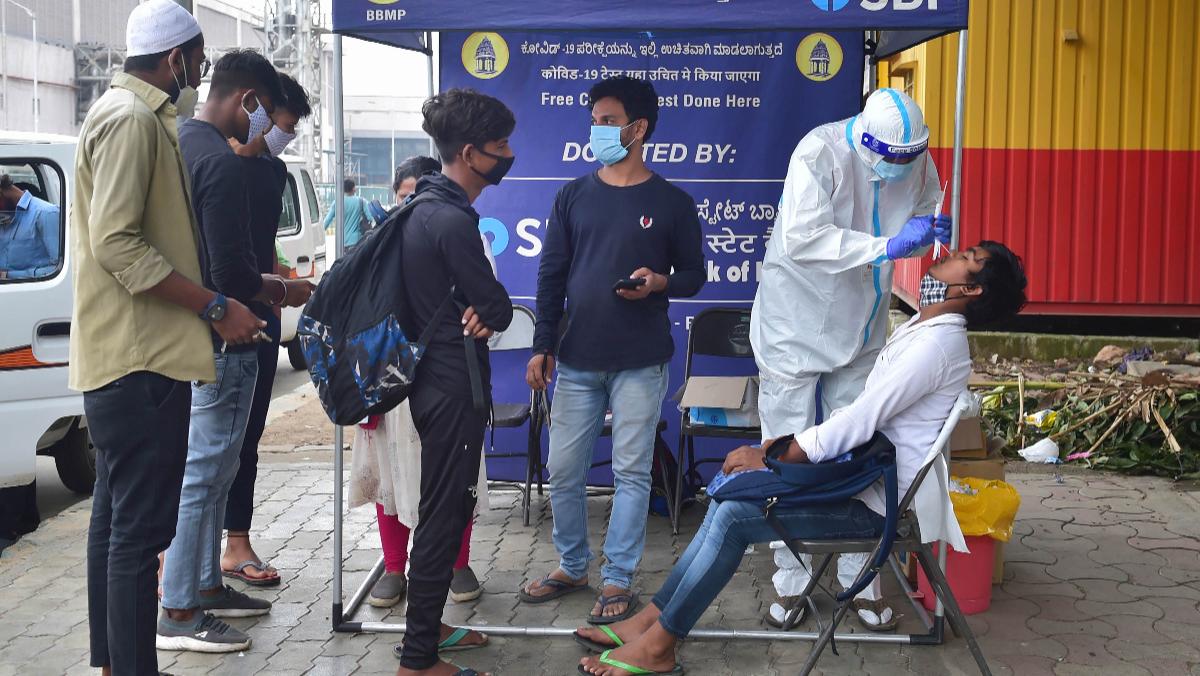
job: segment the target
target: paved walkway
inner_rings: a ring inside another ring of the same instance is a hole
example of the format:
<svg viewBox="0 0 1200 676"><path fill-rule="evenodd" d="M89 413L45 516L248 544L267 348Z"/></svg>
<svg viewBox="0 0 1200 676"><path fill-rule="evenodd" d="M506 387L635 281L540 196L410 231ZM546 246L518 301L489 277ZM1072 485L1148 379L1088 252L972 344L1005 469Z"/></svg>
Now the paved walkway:
<svg viewBox="0 0 1200 676"><path fill-rule="evenodd" d="M991 610L970 619L996 674L1200 674L1200 501L1163 480L1092 474L1068 476L1060 482L1047 473L1009 476L1024 498L1014 538L1008 547L1004 585L995 587ZM160 654L160 668L176 674L393 674L397 665L391 650L400 637L394 634L332 635L330 629L332 547L331 472L315 464L267 464L259 472L256 546L284 573L284 586L261 594L276 603L269 617L233 622L253 636L254 647L242 655ZM85 502L49 520L0 556L0 674L88 674L84 552L89 503ZM519 605L515 591L522 581L547 572L554 564L549 506L542 505L531 528L523 527L513 493L500 493L476 526L472 562L487 591L478 602L447 607L447 622L575 627L590 607L591 597L581 594L540 606ZM923 647L839 644L840 657L826 651L818 667L823 673L926 674L976 673L963 641L953 638L943 647ZM690 674L795 674L807 653L807 642L696 641L685 644L680 655ZM456 661L501 675L572 674L582 652L570 639L494 638L488 648L454 655ZM770 599L771 552L760 544L702 620L705 627L760 628L759 618ZM691 509L684 519L687 535L672 539L666 519L651 517L640 588L652 594L698 524L699 510ZM358 509L346 518L346 599L379 556L372 509ZM592 498L592 532L600 532L609 507L606 498ZM355 619L401 619L402 606L389 613L365 607ZM908 615L900 629L916 627L910 608L894 605Z"/></svg>

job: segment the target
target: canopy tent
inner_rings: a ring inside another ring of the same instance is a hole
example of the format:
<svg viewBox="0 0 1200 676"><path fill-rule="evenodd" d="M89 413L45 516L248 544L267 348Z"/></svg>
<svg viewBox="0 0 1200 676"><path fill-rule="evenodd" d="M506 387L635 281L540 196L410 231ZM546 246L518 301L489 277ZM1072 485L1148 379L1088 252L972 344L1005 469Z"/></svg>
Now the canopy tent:
<svg viewBox="0 0 1200 676"><path fill-rule="evenodd" d="M344 147L342 37L347 36L421 52L429 56L430 92L434 91L431 31L505 30L563 32L622 31L626 32L695 31L863 30L881 31L880 42L892 53L952 31L960 31L951 209L956 225L952 245L957 248L957 236L965 75L968 0L796 0L787 4L772 0L661 0L653 4L638 0L612 0L600 4L578 0L532 0L484 5L463 0L333 0L334 97L333 104L335 147ZM334 452L335 494L334 562L332 623L337 632L404 632L404 623L350 621L384 568L382 557L345 607L342 600L343 453ZM695 638L745 638L775 640L816 640L817 633L727 630L698 630L692 633ZM496 635L570 636L572 629L555 627L510 627L491 625L468 628ZM909 637L857 633L837 636L838 640L908 643ZM337 224L336 247L339 258L343 249L344 203L340 196L334 202ZM335 186L345 179L344 154L335 152ZM337 427L334 436L334 449L343 449L343 429ZM942 609L939 601L936 613L938 620L935 642L940 642Z"/></svg>

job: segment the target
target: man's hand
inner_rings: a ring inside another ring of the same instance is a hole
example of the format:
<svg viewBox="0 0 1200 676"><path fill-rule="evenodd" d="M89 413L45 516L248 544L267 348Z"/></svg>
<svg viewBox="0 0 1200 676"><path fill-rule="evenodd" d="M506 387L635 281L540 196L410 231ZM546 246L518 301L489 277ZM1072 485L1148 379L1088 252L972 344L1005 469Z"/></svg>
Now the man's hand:
<svg viewBox="0 0 1200 676"><path fill-rule="evenodd" d="M644 299L652 293L659 293L666 290L668 281L666 276L656 273L648 268L642 267L633 272L630 276L631 279L645 278L647 282L641 286L634 289L620 289L615 292L624 299L634 301Z"/></svg>
<svg viewBox="0 0 1200 676"><path fill-rule="evenodd" d="M723 473L728 474L765 467L765 450L769 445L765 441L761 447L741 446L728 454L722 468Z"/></svg>
<svg viewBox="0 0 1200 676"><path fill-rule="evenodd" d="M230 137L227 142L238 156L249 158L258 157L268 150L267 148L264 135L258 137L250 140L245 144L240 143L237 139Z"/></svg>
<svg viewBox="0 0 1200 676"><path fill-rule="evenodd" d="M301 307L308 301L312 293L316 287L310 282L306 280L284 280L286 291L285 297L281 305L288 307Z"/></svg>
<svg viewBox="0 0 1200 676"><path fill-rule="evenodd" d="M464 336L468 336L477 339L485 339L491 337L495 332L485 325L476 313L473 306L467 308L462 318L461 322L464 328Z"/></svg>
<svg viewBox="0 0 1200 676"><path fill-rule="evenodd" d="M228 298L226 308L226 313L223 319L212 323L213 328L228 345L242 345L255 342L258 335L267 324L252 313L245 305L234 299Z"/></svg>
<svg viewBox="0 0 1200 676"><path fill-rule="evenodd" d="M533 390L540 391L546 390L550 379L549 374L553 373L555 366L555 359L552 355L546 354L535 354L527 364L526 382Z"/></svg>

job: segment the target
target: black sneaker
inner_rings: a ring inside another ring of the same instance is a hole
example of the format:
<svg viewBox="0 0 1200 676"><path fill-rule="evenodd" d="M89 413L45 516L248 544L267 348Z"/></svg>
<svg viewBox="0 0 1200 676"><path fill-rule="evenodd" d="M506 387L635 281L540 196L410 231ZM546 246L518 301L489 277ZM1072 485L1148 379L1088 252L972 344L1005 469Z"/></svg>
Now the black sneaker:
<svg viewBox="0 0 1200 676"><path fill-rule="evenodd" d="M216 617L253 617L268 614L272 606L271 602L245 594L225 585L218 594L209 595L202 593L198 595L199 610L208 612Z"/></svg>
<svg viewBox="0 0 1200 676"><path fill-rule="evenodd" d="M177 622L170 619L164 613L158 622L156 636L156 648L160 650L189 651L207 653L223 653L244 651L250 647L251 639L244 633L215 618L211 614L198 612L193 622Z"/></svg>

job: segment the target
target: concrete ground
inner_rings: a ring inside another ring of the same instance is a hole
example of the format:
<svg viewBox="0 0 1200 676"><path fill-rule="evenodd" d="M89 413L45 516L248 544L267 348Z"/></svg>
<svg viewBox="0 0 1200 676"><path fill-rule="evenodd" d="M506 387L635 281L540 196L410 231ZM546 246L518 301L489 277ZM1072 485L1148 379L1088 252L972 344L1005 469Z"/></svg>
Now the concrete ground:
<svg viewBox="0 0 1200 676"><path fill-rule="evenodd" d="M970 619L995 674L1200 674L1200 502L1195 494L1178 491L1166 480L1093 474L1058 477L1042 473L1009 474L1024 499L1013 538L1006 550L1005 582L994 588L991 609ZM398 665L391 652L399 634L333 634L330 629L332 556L332 474L325 463L271 462L260 469L255 544L283 573L281 588L255 593L275 602L270 616L232 622L252 635L255 644L246 653L221 656L160 652L159 668L176 674L392 674ZM84 551L89 502L66 508L2 554L0 567L0 674L94 674L88 667ZM578 594L540 606L520 605L515 594L520 583L549 571L555 563L549 504L539 503L531 527L523 527L515 493L500 492L476 526L471 564L484 582L485 593L476 603L447 605L448 623L577 627L591 605L591 595ZM952 674L976 672L963 640L951 637L944 646L924 647L839 643L840 656L826 650L817 668L823 673ZM681 650L681 660L691 674L796 674L808 651L807 642L740 641L688 641ZM572 674L583 651L568 638L493 638L488 648L453 655L454 662L505 675ZM755 629L772 596L770 551L760 544L703 618L700 626ZM667 520L651 516L639 587L644 594L653 594L699 522L700 510L693 508L684 517L685 534L672 538ZM345 595L347 599L380 554L372 509L360 508L346 516ZM901 630L916 631L917 619L888 579L894 607L906 614ZM592 533L601 534L607 514L608 498L591 500ZM366 607L354 619L402 620L402 605L388 612Z"/></svg>

